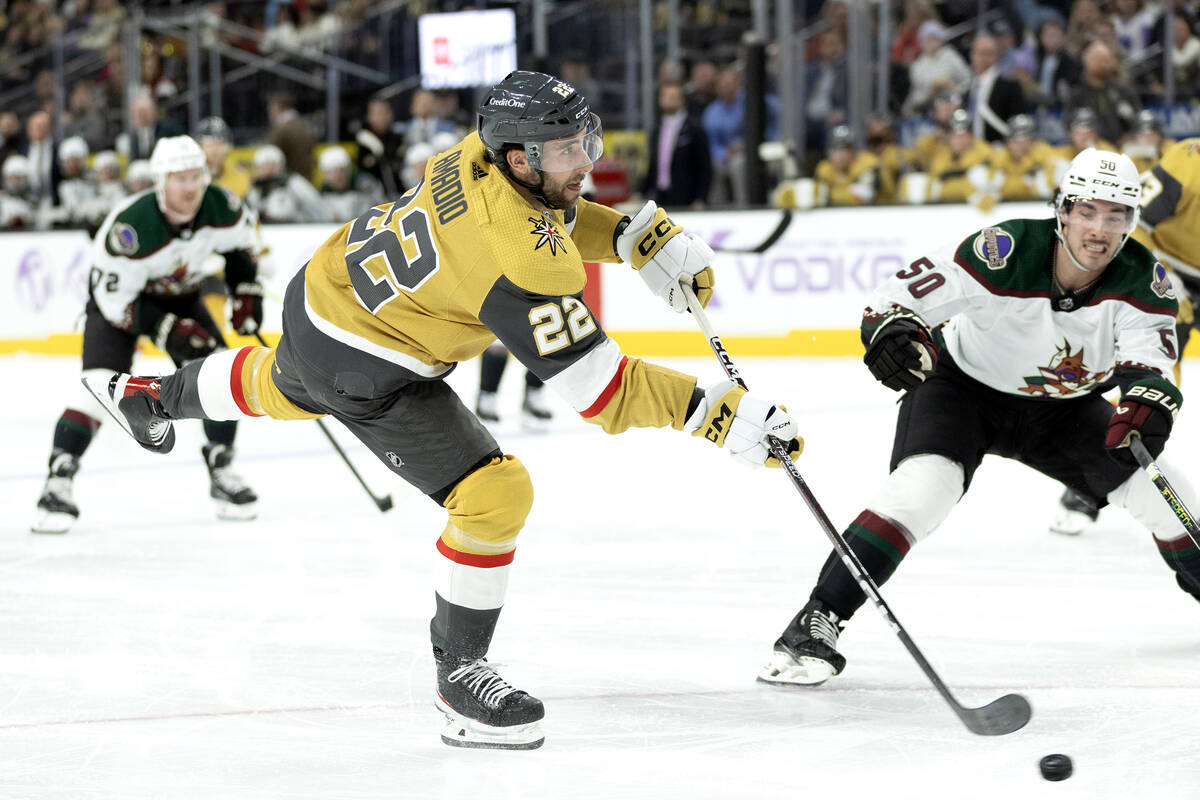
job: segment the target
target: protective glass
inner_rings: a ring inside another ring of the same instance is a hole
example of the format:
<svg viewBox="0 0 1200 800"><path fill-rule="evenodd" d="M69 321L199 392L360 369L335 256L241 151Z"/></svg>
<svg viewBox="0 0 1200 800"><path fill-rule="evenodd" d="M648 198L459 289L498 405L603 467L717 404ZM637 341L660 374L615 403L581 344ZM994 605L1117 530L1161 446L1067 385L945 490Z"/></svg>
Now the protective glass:
<svg viewBox="0 0 1200 800"><path fill-rule="evenodd" d="M603 154L603 139L601 122L597 115L589 112L588 125L586 129L573 136L541 143L528 143L526 147L531 166L546 172L567 172L584 168L595 162Z"/></svg>
<svg viewBox="0 0 1200 800"><path fill-rule="evenodd" d="M1083 227L1101 230L1106 233L1121 234L1128 233L1136 222L1136 209L1124 206L1108 204L1103 208L1097 203L1088 198L1068 198L1073 201L1067 217L1066 224L1076 224Z"/></svg>

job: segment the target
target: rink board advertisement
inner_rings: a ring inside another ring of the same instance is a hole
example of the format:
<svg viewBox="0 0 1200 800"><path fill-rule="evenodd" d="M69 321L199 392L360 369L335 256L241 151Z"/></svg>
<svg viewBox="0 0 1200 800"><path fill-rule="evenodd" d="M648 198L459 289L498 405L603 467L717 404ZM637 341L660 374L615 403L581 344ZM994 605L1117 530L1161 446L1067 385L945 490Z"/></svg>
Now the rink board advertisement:
<svg viewBox="0 0 1200 800"><path fill-rule="evenodd" d="M708 311L712 322L732 351L746 355L844 356L861 354L857 331L860 315L875 285L939 243L960 239L991 222L1014 217L1047 217L1051 211L1047 204L1003 204L987 215L969 206L827 209L795 214L780 240L762 254L718 253L714 266L718 289ZM0 352L77 353L90 261L91 241L82 232L4 233L0 261ZM708 347L689 314L674 314L649 292L635 273L622 265L606 264L601 266L602 326L629 352L647 356L705 355ZM289 279L335 229L333 225L264 226L263 236L269 252L262 262L267 296L264 331L279 331L279 300ZM672 217L717 249L755 249L777 228L782 212L769 210L736 212L680 212Z"/></svg>

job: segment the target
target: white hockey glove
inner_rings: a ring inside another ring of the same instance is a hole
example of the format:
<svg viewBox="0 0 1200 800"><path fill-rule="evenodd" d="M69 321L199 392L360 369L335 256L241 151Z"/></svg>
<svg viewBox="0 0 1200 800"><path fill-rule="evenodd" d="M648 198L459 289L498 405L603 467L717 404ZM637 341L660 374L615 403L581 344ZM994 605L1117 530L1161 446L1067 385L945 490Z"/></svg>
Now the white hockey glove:
<svg viewBox="0 0 1200 800"><path fill-rule="evenodd" d="M713 293L714 278L710 264L714 257L713 251L702 239L692 234L683 234L682 227L673 222L653 201L648 201L627 225L616 241L617 254L636 270L653 293L661 298L676 312L687 310L687 302L680 289L681 282L690 284L702 306L706 306Z"/></svg>
<svg viewBox="0 0 1200 800"><path fill-rule="evenodd" d="M771 436L781 439L794 462L803 450L803 439L796 435L796 426L784 406L778 406L747 392L731 380L724 380L708 387L703 400L686 422L685 429L695 436L700 436L728 449L733 457L752 466L781 467L780 462L771 455L766 437Z"/></svg>

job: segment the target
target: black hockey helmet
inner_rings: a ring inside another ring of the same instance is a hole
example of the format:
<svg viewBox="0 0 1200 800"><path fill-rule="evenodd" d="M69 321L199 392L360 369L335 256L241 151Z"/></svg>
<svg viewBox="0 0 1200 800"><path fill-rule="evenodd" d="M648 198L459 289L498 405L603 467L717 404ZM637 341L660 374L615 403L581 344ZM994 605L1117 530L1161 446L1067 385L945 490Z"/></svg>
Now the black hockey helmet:
<svg viewBox="0 0 1200 800"><path fill-rule="evenodd" d="M232 140L228 124L220 116L211 116L201 120L198 124L193 138L199 141L210 138L219 139L228 142Z"/></svg>
<svg viewBox="0 0 1200 800"><path fill-rule="evenodd" d="M480 104L477 117L477 130L488 152L488 160L505 168L504 151L510 149L524 149L531 166L540 171L567 171L584 167L596 160L602 153L603 145L601 125L597 116L591 112L585 98L571 85L545 73L518 70L510 73L490 90ZM544 143L573 137L583 132L582 142L571 152L545 152Z"/></svg>
<svg viewBox="0 0 1200 800"><path fill-rule="evenodd" d="M1008 120L1009 131L1008 138L1026 137L1031 138L1035 137L1037 130L1037 125L1033 117L1027 114L1017 114Z"/></svg>
<svg viewBox="0 0 1200 800"><path fill-rule="evenodd" d="M1096 131L1098 123L1098 117L1093 109L1086 107L1080 107L1073 112L1069 119L1069 129L1085 127Z"/></svg>
<svg viewBox="0 0 1200 800"><path fill-rule="evenodd" d="M827 142L827 150L831 151L837 149L854 149L856 145L854 134L848 126L844 125L837 125L829 131Z"/></svg>
<svg viewBox="0 0 1200 800"><path fill-rule="evenodd" d="M1162 134L1162 121L1156 113L1149 109L1145 109L1137 114L1134 129L1135 133L1151 132Z"/></svg>

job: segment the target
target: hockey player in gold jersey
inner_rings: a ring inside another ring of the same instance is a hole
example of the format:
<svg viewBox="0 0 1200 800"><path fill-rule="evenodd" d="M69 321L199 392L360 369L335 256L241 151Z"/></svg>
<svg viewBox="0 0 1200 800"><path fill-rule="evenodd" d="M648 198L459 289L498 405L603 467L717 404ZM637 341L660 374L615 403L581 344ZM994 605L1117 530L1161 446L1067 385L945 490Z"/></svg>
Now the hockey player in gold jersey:
<svg viewBox="0 0 1200 800"><path fill-rule="evenodd" d="M1019 114L1008 120L1009 130L1004 147L995 149L990 156L990 166L1002 181L1000 187L1001 199L1008 201L1050 199L1052 192L1051 179L1054 167L1053 151L1048 144L1036 138L1036 123L1030 115Z"/></svg>
<svg viewBox="0 0 1200 800"><path fill-rule="evenodd" d="M879 186L879 160L873 152L857 150L852 132L847 126L839 125L830 132L827 158L819 162L814 173L818 186L819 196L827 197L829 206L868 205L874 203Z"/></svg>
<svg viewBox="0 0 1200 800"><path fill-rule="evenodd" d="M275 349L248 347L192 363L161 379L118 374L92 389L119 422L147 449L165 452L175 441L171 420L191 417L303 419L328 414L344 424L391 469L447 510L449 518L436 546L440 553L431 634L437 668L437 705L448 717L442 740L451 745L524 749L541 745L542 702L508 684L484 658L502 606L516 541L534 499L529 475L516 456L506 454L443 380L457 362L477 356L497 338L587 420L614 434L632 427L669 426L708 439L750 465L768 463L767 434L781 438L795 457L803 446L786 411L725 381L700 390L695 378L626 355L605 334L581 298L585 277L582 260L627 262L675 312L687 309L682 287L689 284L705 304L712 295L711 250L650 203L632 218L579 198L582 183L602 149L600 121L573 87L547 74L517 71L492 88L480 105L476 131L428 163L424 181L396 200L367 210L321 245L285 291L282 338Z"/></svg>

